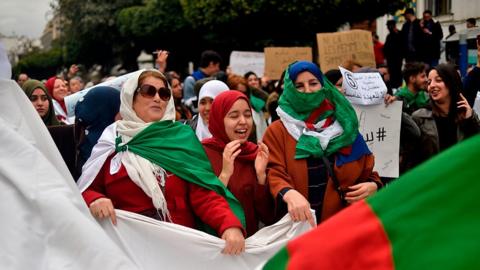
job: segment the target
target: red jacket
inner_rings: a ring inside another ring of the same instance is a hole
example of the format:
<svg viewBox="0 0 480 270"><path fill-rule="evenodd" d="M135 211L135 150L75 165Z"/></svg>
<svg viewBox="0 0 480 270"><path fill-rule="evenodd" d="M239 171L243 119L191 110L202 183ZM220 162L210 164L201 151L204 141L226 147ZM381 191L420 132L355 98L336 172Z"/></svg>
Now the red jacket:
<svg viewBox="0 0 480 270"><path fill-rule="evenodd" d="M250 161L240 160L237 158L234 163L234 171L229 180L227 187L238 200L241 204L244 210L246 221L246 227L247 235L250 236L257 232L259 228L259 221L262 221L266 225L271 225L274 221L274 201L269 189L268 185L260 185L258 183L254 167L254 161ZM211 163L214 172L217 176L221 173L223 162L223 152L219 152L204 145L205 151Z"/></svg>
<svg viewBox="0 0 480 270"><path fill-rule="evenodd" d="M226 229L234 227L240 228L244 231L240 221L231 210L226 200L221 196L215 192L183 180L173 174L167 173L167 176L164 193L170 215L173 223L193 228L195 228L195 216L199 217L203 222L215 230L220 237ZM122 165L119 171L115 175L110 175L110 162L112 155L106 161L102 168L93 182L82 194L82 195L88 206L98 198L106 197L112 200L114 208L138 213L155 210L151 198L145 194L141 188L139 187L130 179L124 166Z"/></svg>

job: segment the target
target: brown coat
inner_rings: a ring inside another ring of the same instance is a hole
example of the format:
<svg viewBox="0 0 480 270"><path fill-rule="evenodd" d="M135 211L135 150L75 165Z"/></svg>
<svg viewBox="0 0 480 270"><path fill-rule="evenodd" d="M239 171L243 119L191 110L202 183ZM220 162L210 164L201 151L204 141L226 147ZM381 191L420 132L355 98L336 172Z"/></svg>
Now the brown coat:
<svg viewBox="0 0 480 270"><path fill-rule="evenodd" d="M306 198L308 198L308 176L306 159L295 159L296 141L288 132L281 121L277 120L268 127L262 141L268 146L270 154L268 166L267 180L269 184L272 195L277 198L278 192L286 187L290 187L298 191ZM374 156L370 154L362 157L358 160L344 164L340 167L334 166L334 172L342 188L344 188L362 182L375 182L382 186L378 173L373 171L374 163ZM333 181L328 179L323 204L321 221L324 220L341 210L343 206L339 195L335 188Z"/></svg>

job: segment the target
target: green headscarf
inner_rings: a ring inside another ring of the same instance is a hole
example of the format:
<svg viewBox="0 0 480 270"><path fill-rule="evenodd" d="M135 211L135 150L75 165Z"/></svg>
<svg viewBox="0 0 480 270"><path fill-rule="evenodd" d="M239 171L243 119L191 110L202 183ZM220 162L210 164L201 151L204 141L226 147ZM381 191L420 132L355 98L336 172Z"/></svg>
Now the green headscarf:
<svg viewBox="0 0 480 270"><path fill-rule="evenodd" d="M210 190L214 191L226 199L230 207L245 228L245 216L241 205L231 192L227 189L215 175L204 149L189 126L173 121L159 121L151 124L132 138L128 143L121 145L121 137L117 137L116 142L116 151L119 152L128 150L171 172L186 181L193 183ZM208 229L202 228L210 233Z"/></svg>
<svg viewBox="0 0 480 270"><path fill-rule="evenodd" d="M25 82L22 86L22 88L25 93L29 99L30 99L35 89L40 89L44 92L47 97L49 104L47 113L42 119L45 125L48 126L60 125L60 123L57 119L54 111L52 99L43 83L37 80L30 79Z"/></svg>
<svg viewBox="0 0 480 270"><path fill-rule="evenodd" d="M284 91L279 100L279 106L282 110L295 119L303 121L307 120L314 110L320 107L324 100L328 100L333 106L335 110L326 110L312 123L314 124L332 115L339 123L343 129L343 133L339 136L332 139L328 144L326 149L322 149L319 140L315 137L304 134L301 135L297 142L295 159L311 157L322 157L336 152L342 148L351 145L355 140L358 134L358 122L356 114L353 108L349 102L328 80L320 71L317 66L316 72L312 72L308 69L302 70L311 72L321 82L323 82L323 89L312 93L302 93L297 90L294 83L290 77L290 68L299 62L289 65L285 73L284 82Z"/></svg>

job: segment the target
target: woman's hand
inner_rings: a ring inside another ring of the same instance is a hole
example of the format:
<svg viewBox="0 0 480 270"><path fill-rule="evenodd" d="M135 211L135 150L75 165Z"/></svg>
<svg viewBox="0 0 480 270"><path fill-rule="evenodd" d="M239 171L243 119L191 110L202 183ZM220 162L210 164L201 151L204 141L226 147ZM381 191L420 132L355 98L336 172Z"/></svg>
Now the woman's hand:
<svg viewBox="0 0 480 270"><path fill-rule="evenodd" d="M266 170L268 162L269 156L269 151L267 145L260 141L258 141L259 150L258 151L255 161L255 169L257 177L258 183L262 185L264 185L266 181Z"/></svg>
<svg viewBox="0 0 480 270"><path fill-rule="evenodd" d="M235 228L229 228L224 231L221 238L225 240L226 242L225 248L222 251L223 254L234 255L238 255L245 251L245 240L242 231L238 228L233 227Z"/></svg>
<svg viewBox="0 0 480 270"><path fill-rule="evenodd" d="M116 217L112 201L110 199L106 198L99 198L91 203L89 207L91 214L95 217L101 219L110 217L111 220L113 225L117 225L116 218Z"/></svg>
<svg viewBox="0 0 480 270"><path fill-rule="evenodd" d="M391 104L392 103L397 100L396 96L393 96L389 94L386 94L384 97L384 101L386 105L387 106Z"/></svg>
<svg viewBox="0 0 480 270"><path fill-rule="evenodd" d="M369 196L377 191L377 184L373 182L363 182L365 183L360 183L349 187L350 191L345 194L345 200L349 203L351 204L355 202L363 199Z"/></svg>
<svg viewBox="0 0 480 270"><path fill-rule="evenodd" d="M236 157L240 154L241 150L240 148L239 150L240 144L241 146L240 140L236 140L229 142L225 147L223 153L223 157L222 170L219 176L219 178L226 187L230 178L234 171L234 162Z"/></svg>
<svg viewBox="0 0 480 270"><path fill-rule="evenodd" d="M457 102L457 109L459 110L462 117L462 119L468 119L473 116L473 111L471 107L465 97L460 93L460 98L461 100Z"/></svg>
<svg viewBox="0 0 480 270"><path fill-rule="evenodd" d="M292 220L295 222L304 221L308 221L312 227L316 227L312 214L310 210L310 205L308 201L304 196L294 189L291 189L285 193L282 199L287 203L288 207L288 211Z"/></svg>

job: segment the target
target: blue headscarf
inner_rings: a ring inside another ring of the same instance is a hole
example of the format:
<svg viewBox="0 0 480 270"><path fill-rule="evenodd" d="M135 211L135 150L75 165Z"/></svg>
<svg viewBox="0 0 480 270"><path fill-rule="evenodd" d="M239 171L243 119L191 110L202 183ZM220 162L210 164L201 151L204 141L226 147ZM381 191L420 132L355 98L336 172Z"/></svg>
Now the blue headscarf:
<svg viewBox="0 0 480 270"><path fill-rule="evenodd" d="M75 108L75 115L79 125L82 125L85 129L85 137L79 146L79 154L80 162L85 162L90 156L93 147L97 142L105 128L114 122L116 114L119 112L120 104L120 91L112 87L98 86L89 91L77 104Z"/></svg>
<svg viewBox="0 0 480 270"><path fill-rule="evenodd" d="M307 61L298 61L290 65L290 66L288 70L290 77L291 81L295 81L298 75L299 74L304 71L308 71L314 75L320 82L323 86L324 83L323 78L323 74L319 68L318 66L311 62Z"/></svg>

